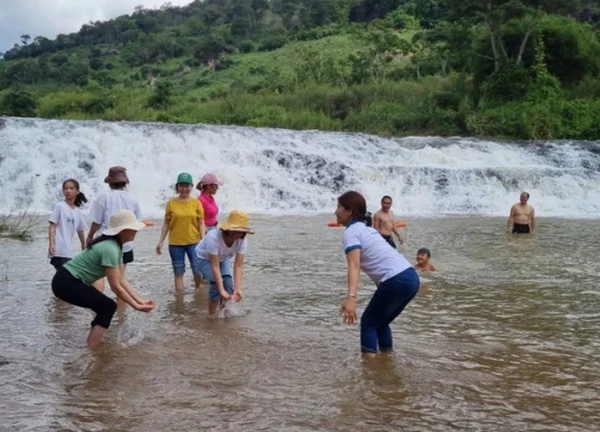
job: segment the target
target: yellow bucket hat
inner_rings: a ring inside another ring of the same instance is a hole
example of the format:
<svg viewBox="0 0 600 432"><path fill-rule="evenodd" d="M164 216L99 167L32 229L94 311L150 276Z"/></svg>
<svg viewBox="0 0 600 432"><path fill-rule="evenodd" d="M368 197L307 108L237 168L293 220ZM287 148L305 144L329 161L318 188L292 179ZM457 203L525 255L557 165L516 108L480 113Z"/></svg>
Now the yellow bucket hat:
<svg viewBox="0 0 600 432"><path fill-rule="evenodd" d="M247 233L254 234L254 230L249 227L249 218L246 212L239 210L232 210L229 214L226 222L218 224L218 228L227 231L235 231Z"/></svg>

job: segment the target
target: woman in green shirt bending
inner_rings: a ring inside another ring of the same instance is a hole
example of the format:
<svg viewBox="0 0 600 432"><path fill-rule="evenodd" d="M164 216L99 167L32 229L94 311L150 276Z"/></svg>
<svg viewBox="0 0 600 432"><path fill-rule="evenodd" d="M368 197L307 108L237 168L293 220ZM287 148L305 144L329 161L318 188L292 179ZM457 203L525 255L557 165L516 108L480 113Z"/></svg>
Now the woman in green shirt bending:
<svg viewBox="0 0 600 432"><path fill-rule="evenodd" d="M103 235L94 240L86 249L66 264L57 272L52 281L52 290L57 297L73 305L93 310L97 315L91 323L92 327L87 340L88 346L93 347L99 344L100 340L109 326L117 307L116 302L94 288L92 284L97 280L107 277L111 288L119 298L138 311L149 312L155 308L154 299L147 300L140 297L121 273L120 268L123 259L122 247L123 243L133 241L137 232L146 225L138 221L134 213L128 210L121 210L110 217L109 228L104 231Z"/></svg>

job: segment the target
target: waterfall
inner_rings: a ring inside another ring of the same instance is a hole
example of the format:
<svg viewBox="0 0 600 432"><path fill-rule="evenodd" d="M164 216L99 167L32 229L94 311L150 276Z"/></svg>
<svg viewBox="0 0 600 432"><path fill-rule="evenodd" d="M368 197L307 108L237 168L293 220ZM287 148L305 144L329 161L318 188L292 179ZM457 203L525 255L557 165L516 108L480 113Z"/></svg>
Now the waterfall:
<svg viewBox="0 0 600 432"><path fill-rule="evenodd" d="M600 143L559 141L526 143L490 141L465 138L416 138L390 139L361 134L199 125L178 125L151 123L78 121L2 118L0 122L0 213L28 212L49 213L53 203L62 199L61 182L70 177L76 178L91 202L107 186L102 182L110 166L121 165L127 167L131 183L127 188L139 198L145 217L161 217L166 199L174 195L175 176L182 171L191 172L196 182L205 172L212 172L225 181L216 198L224 212L236 207L252 213L288 214L333 213L337 195L352 188L365 194L371 210L376 210L383 194L393 196L395 213L402 215L470 214L476 215L506 216L522 190L529 192L538 216L600 218Z"/></svg>

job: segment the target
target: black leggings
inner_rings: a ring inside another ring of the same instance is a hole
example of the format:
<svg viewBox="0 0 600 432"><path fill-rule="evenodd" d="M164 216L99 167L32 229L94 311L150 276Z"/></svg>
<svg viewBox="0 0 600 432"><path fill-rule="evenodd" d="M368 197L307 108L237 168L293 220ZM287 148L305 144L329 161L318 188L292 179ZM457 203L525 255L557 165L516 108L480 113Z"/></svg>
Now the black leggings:
<svg viewBox="0 0 600 432"><path fill-rule="evenodd" d="M52 281L52 290L55 296L64 301L76 306L90 309L97 314L93 321L91 322L91 326L99 325L105 328L109 328L112 318L116 311L117 307L116 302L111 299L90 285L81 280L76 278L65 268L60 268L55 275Z"/></svg>
<svg viewBox="0 0 600 432"><path fill-rule="evenodd" d="M56 257L52 257L50 261L50 264L55 267L56 270L60 269L66 262L70 261L71 258Z"/></svg>

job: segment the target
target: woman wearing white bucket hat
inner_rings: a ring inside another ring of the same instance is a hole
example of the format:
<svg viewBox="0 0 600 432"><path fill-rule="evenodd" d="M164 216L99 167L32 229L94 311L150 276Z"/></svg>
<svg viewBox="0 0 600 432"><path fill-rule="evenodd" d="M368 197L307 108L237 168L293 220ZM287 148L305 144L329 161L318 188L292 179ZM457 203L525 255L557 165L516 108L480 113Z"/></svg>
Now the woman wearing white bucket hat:
<svg viewBox="0 0 600 432"><path fill-rule="evenodd" d="M155 306L154 300L141 298L125 278L120 269L123 259L122 244L133 241L137 232L145 227L144 223L138 221L134 213L128 210L120 210L110 217L109 227L82 252L66 264L57 272L52 281L52 289L55 296L73 305L93 310L97 315L91 323L92 327L87 340L88 346L93 347L99 344L100 340L110 325L113 316L117 308L117 303L96 289L91 285L98 280L107 277L111 288L115 293L117 297L138 311L149 312L153 310Z"/></svg>

